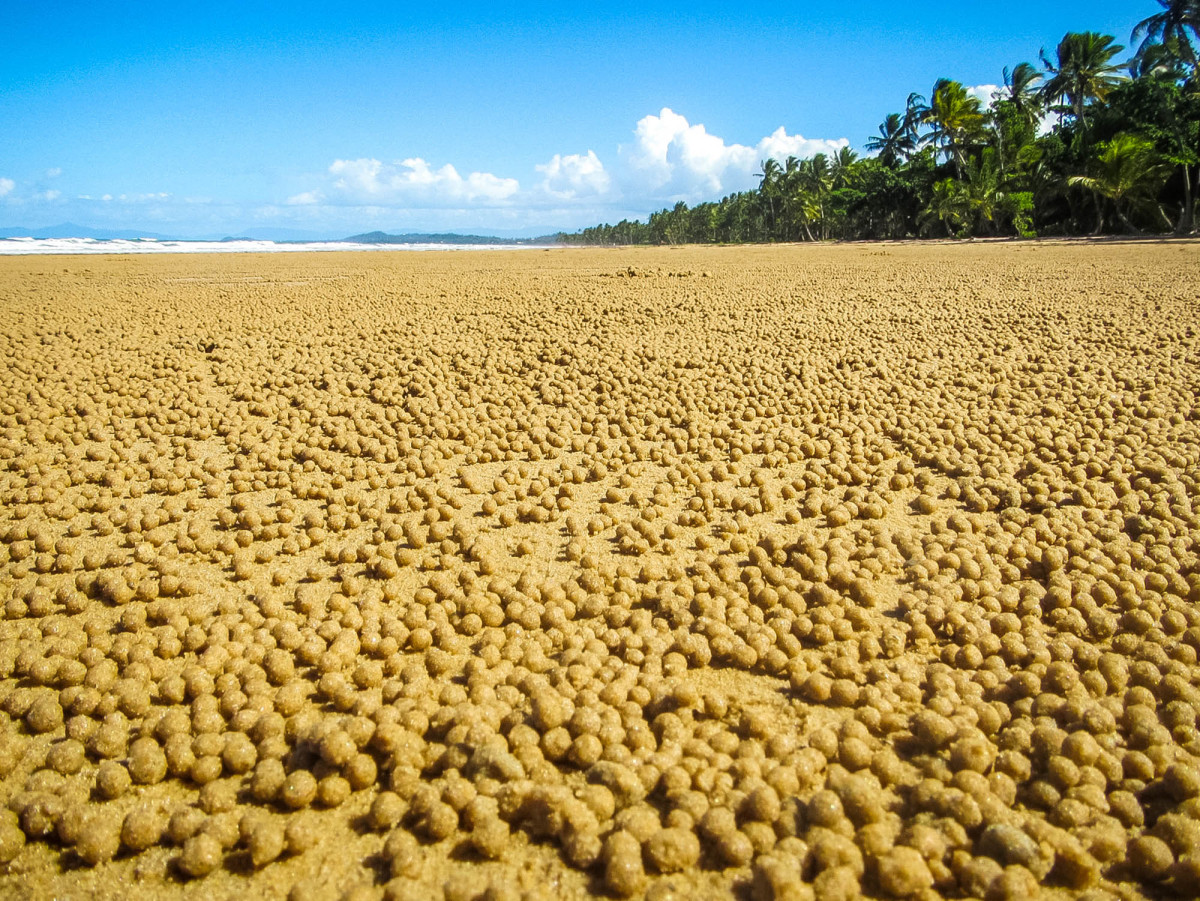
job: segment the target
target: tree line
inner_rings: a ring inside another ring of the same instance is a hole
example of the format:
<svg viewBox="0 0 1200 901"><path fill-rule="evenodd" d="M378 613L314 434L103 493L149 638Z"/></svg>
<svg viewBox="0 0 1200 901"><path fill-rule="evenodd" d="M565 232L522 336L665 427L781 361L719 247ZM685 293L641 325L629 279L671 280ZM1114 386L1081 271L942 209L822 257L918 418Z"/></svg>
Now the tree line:
<svg viewBox="0 0 1200 901"><path fill-rule="evenodd" d="M578 244L669 244L1008 236L1047 236L1116 233L1196 233L1196 179L1200 162L1200 71L1194 39L1200 39L1200 0L1156 0L1162 10L1139 23L1131 35L1138 48L1126 62L1116 61L1125 50L1111 34L1068 32L1052 51L1041 50L1039 66L1025 61L1003 71L1003 87L985 104L957 80L939 79L928 96L912 93L903 112L889 113L865 146L872 156L861 157L847 146L836 153L762 162L757 188L691 207L681 202L650 215L647 222L623 220L559 236L563 242Z"/></svg>

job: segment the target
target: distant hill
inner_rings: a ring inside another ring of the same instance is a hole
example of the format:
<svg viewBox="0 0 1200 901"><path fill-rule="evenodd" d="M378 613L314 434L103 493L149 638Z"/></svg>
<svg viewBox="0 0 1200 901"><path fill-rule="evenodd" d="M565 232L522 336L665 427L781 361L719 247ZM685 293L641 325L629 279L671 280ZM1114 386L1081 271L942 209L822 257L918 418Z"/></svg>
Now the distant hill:
<svg viewBox="0 0 1200 901"><path fill-rule="evenodd" d="M122 229L97 229L70 223L63 223L58 225L34 229L20 227L0 228L0 238L8 238L27 237L37 239L88 238L96 240L136 240L144 238L156 240L175 240L170 236L150 232Z"/></svg>
<svg viewBox="0 0 1200 901"><path fill-rule="evenodd" d="M461 245L469 244L522 245L557 243L557 236L545 236L534 238L504 238L495 236L467 235L452 233L429 234L419 233L409 233L398 235L389 234L381 231L374 231L342 239L343 242L352 243L405 245L410 244L438 244Z"/></svg>

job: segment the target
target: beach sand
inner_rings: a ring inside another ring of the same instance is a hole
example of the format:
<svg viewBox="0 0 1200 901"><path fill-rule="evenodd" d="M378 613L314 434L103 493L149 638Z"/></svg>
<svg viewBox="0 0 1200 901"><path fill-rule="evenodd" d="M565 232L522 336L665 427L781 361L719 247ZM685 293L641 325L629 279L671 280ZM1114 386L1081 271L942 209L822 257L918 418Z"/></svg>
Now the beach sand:
<svg viewBox="0 0 1200 901"><path fill-rule="evenodd" d="M1200 244L1046 242L429 253L0 258L0 898L651 898L1050 897L1195 897L1200 890L1200 561Z"/></svg>

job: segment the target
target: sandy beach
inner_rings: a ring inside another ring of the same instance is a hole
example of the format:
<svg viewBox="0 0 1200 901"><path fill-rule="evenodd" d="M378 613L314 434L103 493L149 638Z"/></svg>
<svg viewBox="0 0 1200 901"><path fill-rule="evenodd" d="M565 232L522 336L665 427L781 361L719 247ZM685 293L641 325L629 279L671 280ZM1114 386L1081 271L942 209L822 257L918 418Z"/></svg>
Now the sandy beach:
<svg viewBox="0 0 1200 901"><path fill-rule="evenodd" d="M1006 242L433 253L0 257L0 898L576 899L1157 898L1200 895L1200 244L1193 242Z"/></svg>

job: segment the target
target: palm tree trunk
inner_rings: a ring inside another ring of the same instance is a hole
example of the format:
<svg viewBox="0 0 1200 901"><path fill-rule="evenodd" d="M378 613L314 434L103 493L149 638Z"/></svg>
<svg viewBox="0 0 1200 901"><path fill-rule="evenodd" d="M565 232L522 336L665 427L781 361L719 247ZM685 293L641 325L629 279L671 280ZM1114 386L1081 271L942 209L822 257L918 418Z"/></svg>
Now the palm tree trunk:
<svg viewBox="0 0 1200 901"><path fill-rule="evenodd" d="M1129 232L1136 235L1140 236L1145 234L1145 232L1132 223L1127 216L1124 211L1121 204L1118 201L1115 205L1118 217Z"/></svg>
<svg viewBox="0 0 1200 901"><path fill-rule="evenodd" d="M1104 209L1099 196L1097 194L1094 198L1097 210L1097 221L1095 229L1092 233L1092 237L1098 237L1102 232L1105 220L1104 213Z"/></svg>
<svg viewBox="0 0 1200 901"><path fill-rule="evenodd" d="M1190 168L1185 162L1182 167L1183 171L1184 195L1184 206L1178 224L1175 229L1176 233L1182 235L1191 234L1194 230L1194 214L1193 191Z"/></svg>

